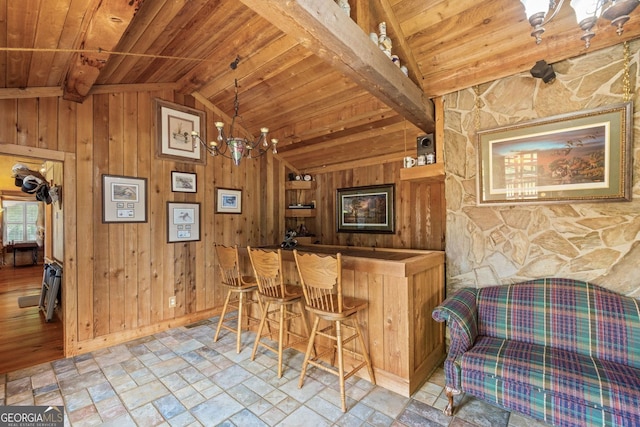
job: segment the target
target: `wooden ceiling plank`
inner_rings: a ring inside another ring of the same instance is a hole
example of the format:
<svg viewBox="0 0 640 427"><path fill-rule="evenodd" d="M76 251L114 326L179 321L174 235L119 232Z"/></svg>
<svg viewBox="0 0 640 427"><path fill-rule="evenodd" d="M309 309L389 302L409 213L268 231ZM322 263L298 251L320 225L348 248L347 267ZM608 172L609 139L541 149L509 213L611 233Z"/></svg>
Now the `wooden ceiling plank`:
<svg viewBox="0 0 640 427"><path fill-rule="evenodd" d="M90 22L90 18L97 7L99 0L71 0L65 18L60 36L56 47L59 49L55 54L49 73L48 79L45 86L58 86L62 87L66 75L71 66L70 64L73 53L70 49L80 48L80 43L83 35Z"/></svg>
<svg viewBox="0 0 640 427"><path fill-rule="evenodd" d="M373 31L373 25L371 19L370 0L352 0L351 17L365 33L368 34Z"/></svg>
<svg viewBox="0 0 640 427"><path fill-rule="evenodd" d="M101 69L111 56L107 53L103 53L99 50L110 51L114 49L143 0L136 0L129 2L124 2L117 0L106 0L101 3L93 16L81 45L85 49L96 50L96 53L74 54L71 67L67 75L63 98L67 100L82 102L97 79Z"/></svg>
<svg viewBox="0 0 640 427"><path fill-rule="evenodd" d="M532 38L531 43L531 50L541 52L532 58L531 53L522 49L519 44L510 44L510 49L488 56L484 56L477 52L469 57L463 74L454 68L442 67L431 74L432 78L425 84L425 91L430 94L445 94L530 70L538 59L544 59L551 64L585 51L584 42L578 38L579 33L572 37L573 30L563 33L549 33L540 45L536 45ZM601 37L598 41L598 36L592 38L590 50L595 50L607 47L613 42L625 40L626 30L620 38L612 27L614 33L606 37ZM628 38L632 38L634 32L640 31L640 21L634 24L630 21L624 26L629 25L629 30ZM602 31L599 35L596 30L597 35L604 36ZM572 39L572 43L566 41Z"/></svg>
<svg viewBox="0 0 640 427"><path fill-rule="evenodd" d="M311 0L241 0L242 2L285 32L291 35L317 55L389 105L417 126L428 132L433 131L434 121L433 108L420 89L409 79L375 46L371 42L367 35L333 2L320 4Z"/></svg>
<svg viewBox="0 0 640 427"><path fill-rule="evenodd" d="M311 128L311 132L322 132L342 117L351 115L355 111L367 108L365 112L360 114L368 114L374 116L382 111L386 112L393 111L385 104L365 91L354 92L352 87L331 87L316 96L308 96L312 101L300 101L291 105L281 104L279 109L269 108L263 109L259 112L267 124L274 123L284 123L286 126L279 126L270 125L273 133L281 134L281 138L291 138L295 140L306 139L306 134L298 133L305 129ZM296 133L290 133L294 128ZM292 129L288 132L284 129Z"/></svg>
<svg viewBox="0 0 640 427"><path fill-rule="evenodd" d="M140 52L147 53L149 46L162 31L171 20L185 5L188 0L158 0L145 2L136 14L131 24L124 34L117 46L116 50L120 52ZM101 72L97 84L103 84L106 82L122 82L121 78L127 74L136 59L133 57L123 55L113 56ZM149 37L150 32L154 32L154 37ZM193 0L188 4L196 4Z"/></svg>
<svg viewBox="0 0 640 427"><path fill-rule="evenodd" d="M9 1L7 4L7 47L16 48L30 48L34 46L38 18L38 14L40 7L40 0L25 0L23 1ZM27 87L29 71L33 53L26 51L12 51L7 53L7 64L6 87L15 87L20 88Z"/></svg>
<svg viewBox="0 0 640 427"><path fill-rule="evenodd" d="M365 124L379 121L396 113L388 107L384 105L384 109L371 107L371 99L376 99L367 94L367 99L349 106L342 109L337 107L330 111L325 111L322 115L301 117L292 125L282 129L275 129L274 132L282 132L282 136L283 146L309 141L322 136Z"/></svg>
<svg viewBox="0 0 640 427"><path fill-rule="evenodd" d="M227 68L224 73L218 76L218 78L209 80L201 89L199 92L210 98L228 97L233 90L233 76L238 74L241 78L251 74L261 77L253 79L253 82L247 82L242 85L245 91L253 87L261 81L268 81L276 76L286 69L299 67L299 64L303 63L312 55L309 51L298 44L291 37L284 35L284 36L270 44L267 49L257 52L249 57L240 60L242 63L236 71Z"/></svg>
<svg viewBox="0 0 640 427"><path fill-rule="evenodd" d="M57 1L45 1L41 3L35 37L34 44L34 48L39 49L46 49L50 51L34 52L29 71L27 85L35 87L46 86L50 75L55 56L55 49L59 46L59 42L63 29L64 24L70 4L70 0L59 0Z"/></svg>
<svg viewBox="0 0 640 427"><path fill-rule="evenodd" d="M246 24L255 14L241 5L233 2L209 2L176 32L171 40L161 49L160 54L167 56L197 58L204 60L214 52L219 54L215 60L221 69L223 63L228 64L236 57L232 53L225 55L221 52L227 50L233 50L233 43L238 41L238 37L248 38L249 34L234 32L242 23ZM201 62L175 62L161 58L150 60L143 72L139 73L136 78L142 81L175 81L187 71ZM237 38L231 42L228 38L232 36Z"/></svg>

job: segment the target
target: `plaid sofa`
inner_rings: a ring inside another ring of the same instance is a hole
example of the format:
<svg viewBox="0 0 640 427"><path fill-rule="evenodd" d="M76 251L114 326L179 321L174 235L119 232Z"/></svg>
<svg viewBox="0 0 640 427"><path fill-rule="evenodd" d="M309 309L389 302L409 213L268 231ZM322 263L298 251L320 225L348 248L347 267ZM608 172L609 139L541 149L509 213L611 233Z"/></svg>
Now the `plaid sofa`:
<svg viewBox="0 0 640 427"><path fill-rule="evenodd" d="M477 289L467 288L457 291L433 311L432 316L436 321L446 321L450 332L450 344L445 364L446 388L449 404L444 412L452 416L454 395L464 392L510 410L514 410L554 425L563 426L640 426L640 301L585 282L567 279L548 278L507 285Z"/></svg>

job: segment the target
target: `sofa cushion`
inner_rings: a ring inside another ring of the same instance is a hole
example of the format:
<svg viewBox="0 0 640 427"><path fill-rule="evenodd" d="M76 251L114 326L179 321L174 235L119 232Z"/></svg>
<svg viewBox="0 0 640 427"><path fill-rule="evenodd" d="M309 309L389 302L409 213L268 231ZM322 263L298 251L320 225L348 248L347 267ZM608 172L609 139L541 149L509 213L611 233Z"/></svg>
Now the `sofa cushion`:
<svg viewBox="0 0 640 427"><path fill-rule="evenodd" d="M537 344L580 353L585 356L624 364L640 369L640 302L634 298L626 297L592 284L569 279L545 278L511 285L482 288L478 292L478 335L489 336Z"/></svg>
<svg viewBox="0 0 640 427"><path fill-rule="evenodd" d="M638 419L637 410L640 405L640 370L624 365L556 348L535 344L484 336L479 336L474 346L461 357L462 388L474 394L472 390L482 385L465 383L467 377L479 372L508 383L516 382L526 388L530 387L560 396L564 400L619 414L628 419ZM526 393L521 396L498 396L498 402L504 406L521 407L523 402L510 402L500 403L500 400L527 399ZM491 383L484 386L491 387L495 381Z"/></svg>

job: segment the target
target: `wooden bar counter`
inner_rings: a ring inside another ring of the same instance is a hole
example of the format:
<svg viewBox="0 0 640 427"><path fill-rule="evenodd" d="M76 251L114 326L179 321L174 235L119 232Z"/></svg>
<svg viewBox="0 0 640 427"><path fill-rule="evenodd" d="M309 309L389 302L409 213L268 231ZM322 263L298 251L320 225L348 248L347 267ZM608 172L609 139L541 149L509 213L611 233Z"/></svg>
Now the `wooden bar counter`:
<svg viewBox="0 0 640 427"><path fill-rule="evenodd" d="M343 258L343 286L345 295L364 299L369 302L368 309L361 313L359 320L368 343L377 384L405 396L409 396L416 391L445 357L444 325L434 321L431 316L432 311L444 298L444 251L435 251L345 247L321 245L297 246L298 251L334 254L341 251ZM289 283L300 283L292 250L283 250L284 276ZM367 369L361 369L357 375L368 378Z"/></svg>

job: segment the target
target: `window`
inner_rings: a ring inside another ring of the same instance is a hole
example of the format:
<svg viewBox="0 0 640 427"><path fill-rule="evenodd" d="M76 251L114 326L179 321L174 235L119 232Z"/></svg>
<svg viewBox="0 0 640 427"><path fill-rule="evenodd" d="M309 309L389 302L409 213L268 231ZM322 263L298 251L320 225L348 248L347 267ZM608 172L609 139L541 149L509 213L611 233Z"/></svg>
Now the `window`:
<svg viewBox="0 0 640 427"><path fill-rule="evenodd" d="M3 242L32 242L36 241L37 229L37 223L39 207L39 202L2 201L2 206L4 210L3 215L3 220L4 224L3 231Z"/></svg>

